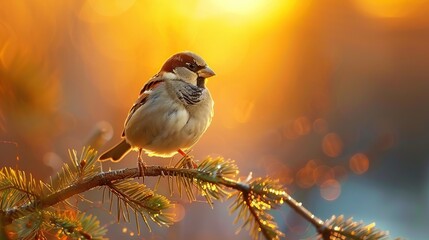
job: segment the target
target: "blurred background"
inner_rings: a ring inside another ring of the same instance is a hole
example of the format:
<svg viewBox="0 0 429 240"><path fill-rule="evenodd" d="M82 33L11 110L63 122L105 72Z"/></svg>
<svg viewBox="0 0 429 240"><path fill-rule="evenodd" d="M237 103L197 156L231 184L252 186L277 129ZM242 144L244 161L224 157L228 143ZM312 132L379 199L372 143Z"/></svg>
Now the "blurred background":
<svg viewBox="0 0 429 240"><path fill-rule="evenodd" d="M410 239L425 239L429 233L429 126L429 1L425 0L277 0L227 0L138 1L134 0L28 1L0 1L0 142L1 166L12 166L27 171L43 181L55 173L68 158L67 149L79 149L90 142L103 151L110 147L120 139L124 120L142 85L157 72L166 59L178 51L191 50L202 56L218 75L209 79L208 85L215 100L215 116L211 126L192 152L197 160L210 155L234 159L240 168L243 179L252 171L254 177L269 176L281 179L290 194L323 219L342 214L367 223L376 222L378 228L389 230L392 236ZM81 210L94 212L109 229L108 236L112 239L249 239L247 231L234 235L237 228L228 212L228 203L216 203L213 210L202 200L192 204L175 196L177 223L168 229L155 226L150 234L144 227L141 235L137 237L135 224L116 224L115 217L108 214L108 206L100 204L101 191L94 191L86 196L94 200L94 204L80 203ZM314 228L286 207L274 213L281 230L291 239L308 239L314 236ZM136 167L136 156L134 152L118 164L104 164L104 168ZM148 164L168 165L178 160L146 158ZM168 190L161 186L159 191L168 195Z"/></svg>

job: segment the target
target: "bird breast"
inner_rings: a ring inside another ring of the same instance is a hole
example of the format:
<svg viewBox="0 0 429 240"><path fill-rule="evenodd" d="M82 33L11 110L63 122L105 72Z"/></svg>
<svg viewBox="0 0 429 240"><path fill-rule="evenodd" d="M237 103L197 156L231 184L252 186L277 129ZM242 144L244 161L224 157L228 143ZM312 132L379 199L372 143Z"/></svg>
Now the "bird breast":
<svg viewBox="0 0 429 240"><path fill-rule="evenodd" d="M191 147L195 144L210 124L213 114L213 102L207 89L204 89L204 97L198 104L192 105L185 105L167 90L167 86L164 84L152 90L144 105L138 108L128 121L125 127L125 137L127 142L131 144L134 148L142 148L151 156L169 157L175 154L179 148L185 150Z"/></svg>

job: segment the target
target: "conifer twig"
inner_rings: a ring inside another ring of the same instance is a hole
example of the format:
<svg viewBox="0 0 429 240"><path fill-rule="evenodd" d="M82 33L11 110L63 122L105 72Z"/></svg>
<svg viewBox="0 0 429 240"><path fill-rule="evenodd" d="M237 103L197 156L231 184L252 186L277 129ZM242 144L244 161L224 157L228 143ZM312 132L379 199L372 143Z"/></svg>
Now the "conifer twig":
<svg viewBox="0 0 429 240"><path fill-rule="evenodd" d="M73 196L87 191L93 188L108 185L113 181L140 177L138 168L126 168L128 169L123 169L100 173L91 178L87 179L76 184L72 185L46 197L35 201L25 205L2 212L0 212L0 216L3 216L4 223L10 223L24 212L29 212L36 207L41 209L49 207L61 202ZM144 171L144 175L147 177L152 176L162 176L166 175L170 176L174 176L180 173L186 173L187 176L195 177L202 172L192 169L175 168L158 166L147 166ZM324 222L313 215L298 202L288 195L289 196L285 196L285 201L296 211L314 225L318 227ZM217 183L242 192L249 192L250 188L249 184L244 183L224 178L219 178Z"/></svg>
<svg viewBox="0 0 429 240"><path fill-rule="evenodd" d="M68 199L73 196L87 191L96 187L110 186L116 181L141 177L140 172L138 168L123 169L105 172L101 172L90 177L84 179L51 194L45 197L35 199L29 203L6 210L0 211L0 221L5 225L12 223L12 221L32 213L37 209L44 209L55 205ZM241 182L208 172L203 171L199 169L191 169L157 166L147 166L144 170L144 177L157 176L180 176L188 178L201 180L209 183L221 185L238 191L242 193L244 197L244 201L259 225L261 224L258 213L251 208L252 202L248 197L255 191L253 183ZM280 200L288 205L314 226L317 231L324 239L328 239L333 232L342 233L342 229L333 229L332 226L325 224L325 222L318 218L307 209L299 202L294 199L284 191L277 191L275 193ZM269 234L262 226L259 226L265 238L270 239Z"/></svg>

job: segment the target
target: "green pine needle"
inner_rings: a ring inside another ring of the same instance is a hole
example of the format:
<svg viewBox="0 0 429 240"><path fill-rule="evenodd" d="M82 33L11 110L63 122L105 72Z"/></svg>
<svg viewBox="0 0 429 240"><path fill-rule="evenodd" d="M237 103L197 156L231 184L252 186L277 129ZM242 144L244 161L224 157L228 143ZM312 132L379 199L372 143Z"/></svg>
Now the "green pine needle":
<svg viewBox="0 0 429 240"><path fill-rule="evenodd" d="M45 239L41 237L46 235L55 236L57 238L61 238L65 236L71 239L80 239L103 240L108 230L101 226L100 223L94 215L87 215L84 213L73 211L58 211L51 209L44 211L38 211L14 222L15 227L18 239Z"/></svg>
<svg viewBox="0 0 429 240"><path fill-rule="evenodd" d="M110 206L111 212L113 207L113 196L116 196L116 209L118 222L122 219L128 223L130 220L130 209L133 211L136 219L136 223L139 229L138 215L140 215L150 231L150 227L147 220L149 218L154 222L161 226L168 226L173 224L173 215L166 210L171 209L172 206L167 198L161 195L155 193L144 185L137 182L131 179L126 179L108 185L110 192Z"/></svg>
<svg viewBox="0 0 429 240"><path fill-rule="evenodd" d="M179 172L175 175L176 184L180 196L182 196L182 188L186 193L187 197L190 202L196 201L195 191L205 197L208 204L213 208L213 200L223 200L230 196L230 192L226 190L225 186L221 184L223 179L235 178L238 173L238 169L234 162L230 160L226 160L221 157L216 158L206 157L198 166L196 176L194 172L185 171ZM186 158L182 158L176 166L179 167L186 167L185 162ZM172 193L173 184L169 181L170 190Z"/></svg>
<svg viewBox="0 0 429 240"><path fill-rule="evenodd" d="M220 157L214 158L208 157L202 161L198 166L197 170L202 173L201 176L202 178L207 177L211 177L212 179L216 177L227 178L234 179L238 174L239 173L237 165L231 160L225 160L224 158Z"/></svg>
<svg viewBox="0 0 429 240"><path fill-rule="evenodd" d="M234 195L231 196L234 200L230 207L231 213L237 213L237 216L234 221L235 224L241 220L243 222L242 226L238 229L238 232L245 228L249 229L251 237L254 239L259 239L262 235L267 239L278 239L284 236L282 232L278 230L278 227L273 218L268 212L270 209L275 208L284 203L283 199L286 194L282 186L278 182L268 178L258 178L249 183L250 187L250 191L248 192L237 191Z"/></svg>
<svg viewBox="0 0 429 240"><path fill-rule="evenodd" d="M93 149L84 147L82 153L78 156L77 151L73 150L69 150L69 155L72 163L65 163L62 168L57 174L55 178L51 180L52 191L58 191L78 182L86 178L90 178L101 172L101 166L97 159L97 152Z"/></svg>
<svg viewBox="0 0 429 240"><path fill-rule="evenodd" d="M345 219L343 215L339 216L333 216L325 222L325 226L327 226L330 230L330 236L326 239L335 240L349 239L358 240L384 240L388 239L388 232L382 231L376 228L375 227L375 222L365 226L363 222L354 222L352 218Z"/></svg>
<svg viewBox="0 0 429 240"><path fill-rule="evenodd" d="M65 237L72 239L103 239L107 231L94 216L81 213L77 209L66 210L68 198L98 186L103 186L102 200L110 199L110 211L115 210L118 222L122 220L128 222L135 219L139 235L141 218L150 231L149 221L162 226L173 225L173 215L169 210L173 206L167 198L154 192L145 185L137 182L132 178L138 176L135 169L124 169L115 171L103 172L97 158L97 151L85 147L80 155L74 150L69 151L71 162L65 164L50 184L39 182L25 172L8 168L0 168L0 221L11 225L12 232L19 239L46 239L46 236ZM370 240L387 239L387 233L374 228L375 224L366 225L349 219L345 220L343 216L333 217L326 222L314 217L314 215L286 193L283 186L277 181L269 178L258 178L248 182L237 182L238 168L234 162L220 157L214 158L209 157L202 161L196 169L188 169L192 162L191 157L184 157L173 168L153 166L147 168L149 176L167 177L169 191L173 194L175 180L180 197L184 191L191 202L199 196L205 197L208 204L212 207L215 200L233 199L229 210L237 215L233 224L242 223L238 231L244 228L248 229L253 239L258 239L262 236L267 239L278 239L285 236L279 229L269 211L286 203L312 224L324 239L366 239Z"/></svg>
<svg viewBox="0 0 429 240"><path fill-rule="evenodd" d="M32 201L39 198L44 190L46 186L41 182L39 182L34 179L31 174L27 175L25 172L6 167L1 169L0 170L0 191L1 195L0 210L6 210L13 207L21 205L27 202Z"/></svg>

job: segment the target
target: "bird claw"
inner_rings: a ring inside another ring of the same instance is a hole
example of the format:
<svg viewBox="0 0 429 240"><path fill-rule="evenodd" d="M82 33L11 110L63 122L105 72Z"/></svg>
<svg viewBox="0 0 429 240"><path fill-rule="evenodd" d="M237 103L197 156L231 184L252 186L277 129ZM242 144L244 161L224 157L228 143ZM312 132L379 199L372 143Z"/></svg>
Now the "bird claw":
<svg viewBox="0 0 429 240"><path fill-rule="evenodd" d="M184 165L182 166L185 166L190 169L195 169L199 166L194 162L196 161L193 161L193 158L180 149L178 149L178 151L184 158Z"/></svg>
<svg viewBox="0 0 429 240"><path fill-rule="evenodd" d="M190 169L197 169L198 165L196 163L192 158L193 157L187 156L185 158L185 166Z"/></svg>
<svg viewBox="0 0 429 240"><path fill-rule="evenodd" d="M145 172L146 166L144 162L139 160L138 163L139 172L139 176L143 177L142 178L143 184L144 182Z"/></svg>

